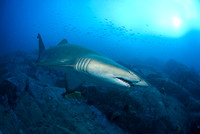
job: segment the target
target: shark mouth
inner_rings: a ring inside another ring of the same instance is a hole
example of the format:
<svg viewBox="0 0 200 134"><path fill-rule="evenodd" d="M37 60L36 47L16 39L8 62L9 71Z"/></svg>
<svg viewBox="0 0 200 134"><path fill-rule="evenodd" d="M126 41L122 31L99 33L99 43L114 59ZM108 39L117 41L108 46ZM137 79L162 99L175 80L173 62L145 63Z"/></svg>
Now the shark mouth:
<svg viewBox="0 0 200 134"><path fill-rule="evenodd" d="M115 77L119 82L129 87L131 87L133 85L132 82L121 77Z"/></svg>

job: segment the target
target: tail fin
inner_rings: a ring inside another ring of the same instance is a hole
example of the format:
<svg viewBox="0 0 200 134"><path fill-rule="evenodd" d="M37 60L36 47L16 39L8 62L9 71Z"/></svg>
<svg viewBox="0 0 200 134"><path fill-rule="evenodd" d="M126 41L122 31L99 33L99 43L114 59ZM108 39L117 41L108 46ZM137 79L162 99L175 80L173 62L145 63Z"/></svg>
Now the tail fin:
<svg viewBox="0 0 200 134"><path fill-rule="evenodd" d="M38 61L40 58L41 54L45 51L45 47L41 37L39 33L38 34L37 38L39 39L39 54Z"/></svg>

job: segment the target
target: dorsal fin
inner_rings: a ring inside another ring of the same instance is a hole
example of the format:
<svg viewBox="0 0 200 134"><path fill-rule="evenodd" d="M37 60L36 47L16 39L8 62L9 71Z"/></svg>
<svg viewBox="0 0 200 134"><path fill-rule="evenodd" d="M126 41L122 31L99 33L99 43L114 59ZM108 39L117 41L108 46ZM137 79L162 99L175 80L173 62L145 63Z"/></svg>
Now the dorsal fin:
<svg viewBox="0 0 200 134"><path fill-rule="evenodd" d="M45 47L40 34L38 33L37 39L38 37L39 41L39 54L38 61L40 58L41 54L45 51Z"/></svg>
<svg viewBox="0 0 200 134"><path fill-rule="evenodd" d="M68 44L68 41L65 39L63 39L58 45Z"/></svg>

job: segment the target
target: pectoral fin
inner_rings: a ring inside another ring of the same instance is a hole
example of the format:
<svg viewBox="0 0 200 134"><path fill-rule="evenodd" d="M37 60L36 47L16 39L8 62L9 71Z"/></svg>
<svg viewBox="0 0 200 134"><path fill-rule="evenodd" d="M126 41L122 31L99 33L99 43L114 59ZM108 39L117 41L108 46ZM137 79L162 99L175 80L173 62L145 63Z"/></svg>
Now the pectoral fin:
<svg viewBox="0 0 200 134"><path fill-rule="evenodd" d="M84 83L85 82L81 80L76 73L77 72L73 72L71 71L67 73L66 72L65 79L65 84L66 92L69 93L74 91Z"/></svg>

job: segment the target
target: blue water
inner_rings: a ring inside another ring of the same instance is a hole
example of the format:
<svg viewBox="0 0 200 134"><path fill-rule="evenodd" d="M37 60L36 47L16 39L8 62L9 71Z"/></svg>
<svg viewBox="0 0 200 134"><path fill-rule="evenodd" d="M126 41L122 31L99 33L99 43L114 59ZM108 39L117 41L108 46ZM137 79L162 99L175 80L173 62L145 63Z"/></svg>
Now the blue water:
<svg viewBox="0 0 200 134"><path fill-rule="evenodd" d="M200 45L200 41L199 20L191 17L195 15L198 19L200 2L193 0L190 6L187 1L178 3L171 0L164 4L166 5L166 11L161 9L162 7L162 3L155 0L152 0L148 2L142 2L137 0L133 0L133 5L130 5L131 1L129 0L124 1L118 0L101 1L79 0L62 0L58 2L51 0L36 0L32 1L22 0L0 0L0 13L1 17L0 26L0 34L1 54L3 54L18 50L29 51L38 49L38 41L36 37L39 32L43 39L44 43L47 47L56 45L65 37L70 43L82 45L104 54L105 55L115 60L119 60L127 62L131 62L135 57L143 59L150 57L154 57L166 61L169 59L174 59L190 67L194 67L198 71L200 67ZM175 19L174 26L168 25L169 17L177 14L181 16L183 20ZM159 25L161 21L166 21L166 24ZM191 15L189 20L188 18L186 21L187 15ZM157 9L158 11L153 12L152 9ZM186 14L185 8L189 9ZM151 6L147 5L151 2Z"/></svg>
<svg viewBox="0 0 200 134"><path fill-rule="evenodd" d="M153 133L200 134L200 127L200 34L200 0L80 0L0 0L0 133L51 133L71 133L84 133L85 131L89 133L107 133L111 134L120 133ZM70 44L76 44L86 47L103 54L128 68L143 78L150 86L146 88L140 87L131 87L131 90L124 90L120 87L112 88L101 85L102 87L94 86L90 83L77 88L78 93L80 91L78 98L72 96L64 99L62 95L65 91L66 81L62 72L36 66L36 62L38 49L38 41L37 36L39 32L46 48L57 45L63 38L67 39Z"/></svg>

